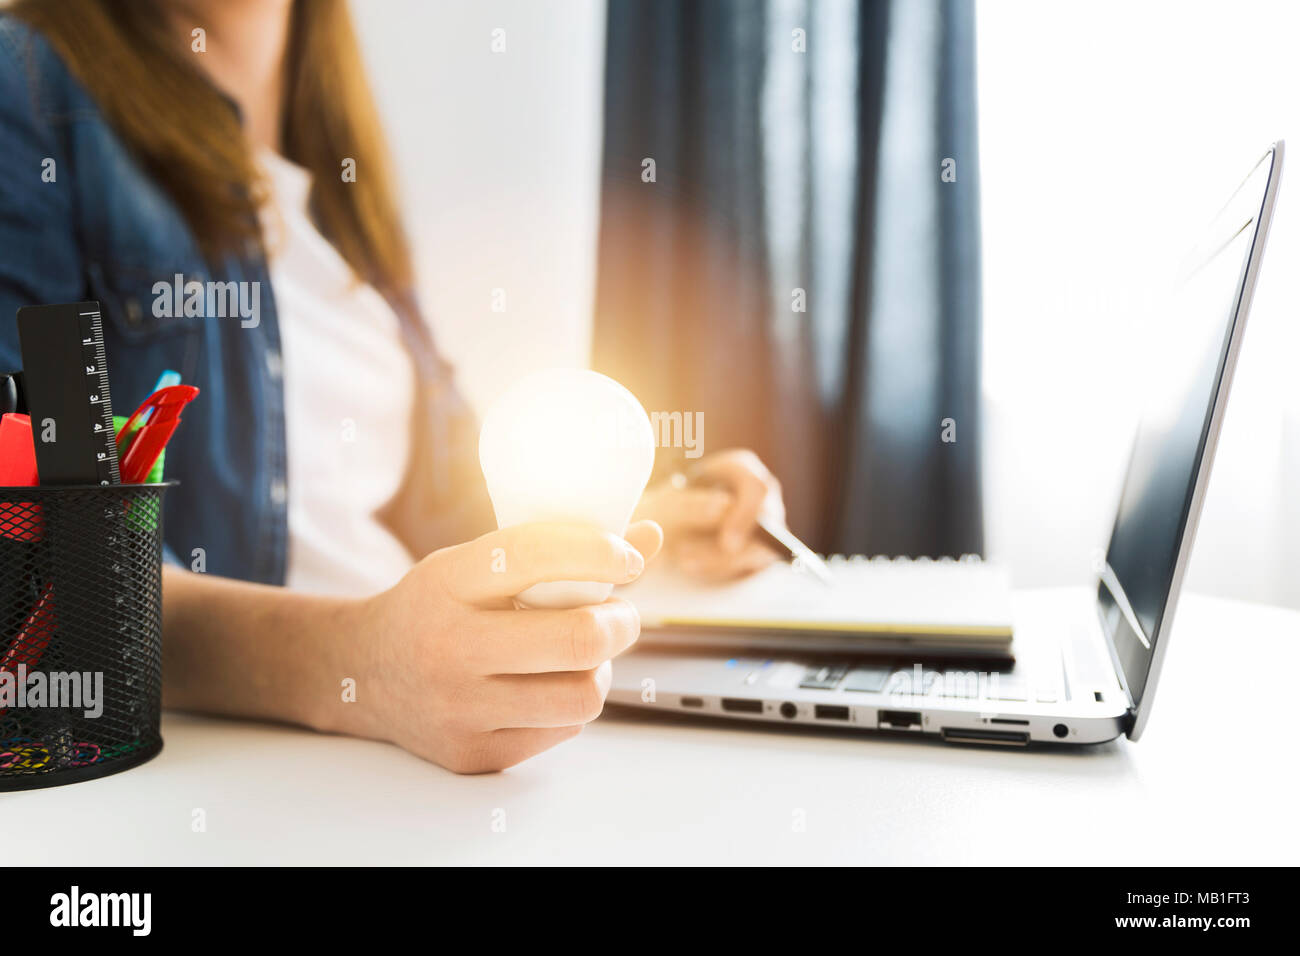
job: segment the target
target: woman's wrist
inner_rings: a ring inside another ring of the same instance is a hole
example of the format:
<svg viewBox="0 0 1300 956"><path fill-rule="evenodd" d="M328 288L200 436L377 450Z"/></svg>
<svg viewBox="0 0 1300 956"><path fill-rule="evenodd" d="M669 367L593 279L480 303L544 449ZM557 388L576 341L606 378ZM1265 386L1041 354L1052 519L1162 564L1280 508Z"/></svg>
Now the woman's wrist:
<svg viewBox="0 0 1300 956"><path fill-rule="evenodd" d="M321 598L315 638L309 643L314 649L311 660L305 663L306 677L298 684L302 689L293 702L294 721L317 731L373 738L382 736L381 725L376 713L380 702L379 673L375 636L381 632L381 602L373 598Z"/></svg>
<svg viewBox="0 0 1300 956"><path fill-rule="evenodd" d="M164 568L164 706L183 710L285 721L320 730L347 733L365 733L354 706L344 701L365 698L349 694L348 678L363 686L369 673L367 635L373 632L368 600L303 594L282 588L248 583L172 568Z"/></svg>

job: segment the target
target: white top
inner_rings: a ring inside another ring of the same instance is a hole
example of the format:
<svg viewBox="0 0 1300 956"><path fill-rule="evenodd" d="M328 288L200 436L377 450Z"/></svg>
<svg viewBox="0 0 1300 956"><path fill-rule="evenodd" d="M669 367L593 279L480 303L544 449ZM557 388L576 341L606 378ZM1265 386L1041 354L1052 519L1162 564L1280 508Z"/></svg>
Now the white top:
<svg viewBox="0 0 1300 956"><path fill-rule="evenodd" d="M457 777L392 745L269 724L164 713L162 754L141 767L85 784L3 794L5 811L14 822L3 837L6 865L485 865L808 865L1293 865L1300 855L1294 803L1300 768L1294 757L1294 696L1260 678L1262 661L1273 675L1300 669L1300 612L1186 594L1180 604L1152 719L1143 737L1072 751L978 748L833 730L825 735L756 722L633 716L611 707L578 737L501 774ZM205 832L192 832L195 806L205 809ZM1221 704L1225 696L1242 703L1241 715Z"/></svg>
<svg viewBox="0 0 1300 956"><path fill-rule="evenodd" d="M289 536L287 586L302 591L363 596L385 589L397 581L413 563L409 552L374 515L397 491L408 459L415 384L413 363L402 341L398 317L373 287L357 280L345 261L316 228L306 211L312 175L305 169L266 149L257 157L268 176L271 198L261 212L281 337L287 449Z"/></svg>

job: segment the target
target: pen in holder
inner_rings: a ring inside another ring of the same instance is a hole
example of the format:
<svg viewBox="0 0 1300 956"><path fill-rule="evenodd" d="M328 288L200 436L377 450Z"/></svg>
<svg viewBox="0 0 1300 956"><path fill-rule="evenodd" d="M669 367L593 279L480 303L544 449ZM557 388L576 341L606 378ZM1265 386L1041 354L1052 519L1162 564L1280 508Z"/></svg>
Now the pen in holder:
<svg viewBox="0 0 1300 956"><path fill-rule="evenodd" d="M144 763L160 751L162 500L168 484L0 487L0 791L47 787L108 775Z"/></svg>

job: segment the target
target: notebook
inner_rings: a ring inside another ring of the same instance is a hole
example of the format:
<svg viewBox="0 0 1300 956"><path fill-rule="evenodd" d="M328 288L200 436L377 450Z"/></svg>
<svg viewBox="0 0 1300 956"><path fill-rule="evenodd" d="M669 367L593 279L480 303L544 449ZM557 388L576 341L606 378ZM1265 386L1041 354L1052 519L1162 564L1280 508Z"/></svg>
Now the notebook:
<svg viewBox="0 0 1300 956"><path fill-rule="evenodd" d="M832 556L828 563L834 583L829 585L792 564L779 563L740 581L718 585L699 583L665 563L653 566L636 582L619 590L620 595L636 605L641 615L644 646L737 645L835 651L854 650L873 652L904 650L911 653L1009 657L1013 634L1009 575L1005 568L973 556L940 559L876 558Z"/></svg>

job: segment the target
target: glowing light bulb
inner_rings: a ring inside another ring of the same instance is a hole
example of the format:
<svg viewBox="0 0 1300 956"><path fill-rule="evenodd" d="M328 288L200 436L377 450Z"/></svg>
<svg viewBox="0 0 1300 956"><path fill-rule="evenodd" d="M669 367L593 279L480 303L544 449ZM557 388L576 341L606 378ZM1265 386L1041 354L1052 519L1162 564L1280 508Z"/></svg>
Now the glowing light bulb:
<svg viewBox="0 0 1300 956"><path fill-rule="evenodd" d="M486 414L479 441L480 460L499 527L541 521L582 523L622 536L651 474L655 451L654 435L646 412L631 392L610 378L586 369L548 369L525 377L497 399ZM518 595L519 602L532 607L562 608L603 602L613 590L610 583L563 581L537 584Z"/></svg>

